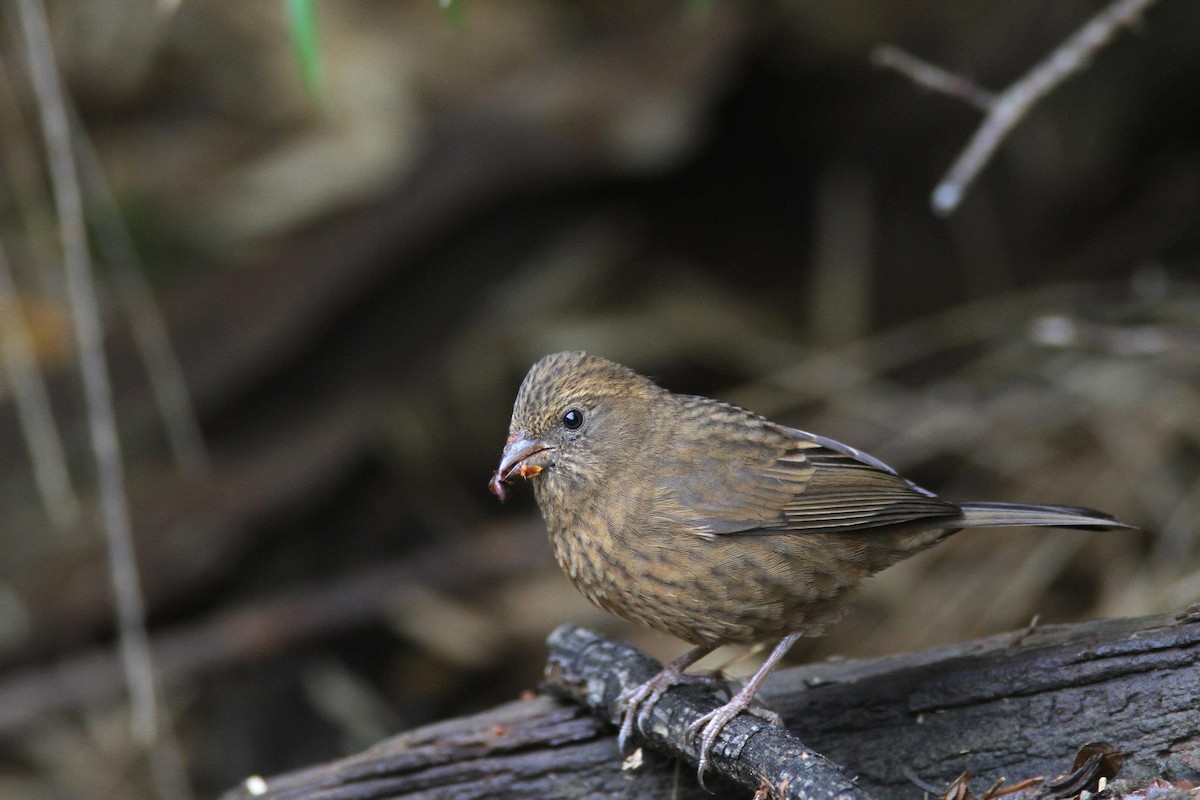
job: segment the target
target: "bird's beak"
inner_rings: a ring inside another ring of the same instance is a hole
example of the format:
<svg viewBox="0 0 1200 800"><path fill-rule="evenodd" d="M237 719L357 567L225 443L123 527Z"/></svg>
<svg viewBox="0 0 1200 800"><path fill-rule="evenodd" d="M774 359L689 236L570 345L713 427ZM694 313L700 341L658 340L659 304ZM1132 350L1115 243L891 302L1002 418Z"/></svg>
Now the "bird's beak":
<svg viewBox="0 0 1200 800"><path fill-rule="evenodd" d="M547 464L546 459L540 455L552 450L551 446L540 440L529 436L521 432L514 432L508 437L498 469L492 476L489 487L502 501L506 499L505 484L510 483L517 477L531 478L539 474Z"/></svg>

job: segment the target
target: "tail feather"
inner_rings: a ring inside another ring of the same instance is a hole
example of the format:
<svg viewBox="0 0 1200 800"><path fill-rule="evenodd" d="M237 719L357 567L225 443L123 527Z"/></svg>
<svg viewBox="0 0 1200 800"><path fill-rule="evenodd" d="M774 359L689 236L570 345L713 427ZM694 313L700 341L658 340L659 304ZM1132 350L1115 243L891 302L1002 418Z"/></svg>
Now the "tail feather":
<svg viewBox="0 0 1200 800"><path fill-rule="evenodd" d="M1100 530L1125 529L1134 528L1103 512L1085 508L1066 506L996 502L969 502L959 504L962 514L962 527L1044 526Z"/></svg>

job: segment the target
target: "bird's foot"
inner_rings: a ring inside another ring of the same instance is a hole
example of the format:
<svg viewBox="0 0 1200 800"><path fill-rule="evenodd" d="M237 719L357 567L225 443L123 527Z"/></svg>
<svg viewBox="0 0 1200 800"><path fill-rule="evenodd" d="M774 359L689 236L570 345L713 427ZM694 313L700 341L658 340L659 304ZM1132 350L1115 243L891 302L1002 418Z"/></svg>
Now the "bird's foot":
<svg viewBox="0 0 1200 800"><path fill-rule="evenodd" d="M697 777L701 787L707 789L704 777L709 765L709 757L717 738L726 725L742 712L758 717L772 725L782 726L782 718L776 713L763 707L751 705L756 690L746 691L752 687L747 686L732 697L727 703L700 717L688 727L688 733L694 735L699 731L700 741Z"/></svg>
<svg viewBox="0 0 1200 800"><path fill-rule="evenodd" d="M645 728L655 707L665 693L674 686L687 684L698 685L711 689L729 692L728 687L715 672L687 673L673 662L648 681L621 694L617 701L625 705L618 740L619 749L624 753L635 725L639 732L645 733Z"/></svg>

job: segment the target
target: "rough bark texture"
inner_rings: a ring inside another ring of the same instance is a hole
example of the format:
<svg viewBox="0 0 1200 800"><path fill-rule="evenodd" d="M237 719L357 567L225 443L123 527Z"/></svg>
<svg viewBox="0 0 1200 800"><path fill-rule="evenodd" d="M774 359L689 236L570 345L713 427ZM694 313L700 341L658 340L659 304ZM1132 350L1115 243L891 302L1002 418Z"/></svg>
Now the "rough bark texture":
<svg viewBox="0 0 1200 800"><path fill-rule="evenodd" d="M834 764L786 731L749 714L740 714L725 727L714 745L711 759L715 770L752 790L767 785L770 796L793 800L865 800L869 797ZM562 626L549 636L551 653L546 672L548 688L584 704L616 726L621 722L623 705L617 701L622 693L649 680L661 669L661 665L628 646L572 626ZM721 702L712 693L691 685L669 692L654 708L645 735L653 748L663 749L693 765L698 762L697 736L687 731L691 725Z"/></svg>
<svg viewBox="0 0 1200 800"><path fill-rule="evenodd" d="M255 796L250 782L226 794L223 799L265 797L277 800L382 800L387 797L413 800L495 798L603 798L677 797L688 800L712 797L698 786L690 768L679 769L666 757L648 754L641 770L623 772L612 729L577 705L546 696L537 697L516 701L476 715L433 724L384 741L362 753L343 760L266 780L267 793ZM718 784L718 797L733 797L727 784Z"/></svg>
<svg viewBox="0 0 1200 800"><path fill-rule="evenodd" d="M1186 614L1053 627L991 637L959 645L871 661L820 665L783 672L763 698L782 715L789 729L858 776L861 784L881 796L898 796L911 789L904 768L938 785L968 769L985 784L1001 777L1018 780L1038 775L1050 777L1069 771L1074 753L1087 741L1108 741L1126 754L1120 777L1138 782L1157 777L1198 781L1200 772L1200 608Z"/></svg>
<svg viewBox="0 0 1200 800"><path fill-rule="evenodd" d="M966 769L978 777L982 789L1001 776L1014 780L1068 772L1077 749L1088 742L1104 739L1126 753L1120 777L1136 784L1156 778L1200 781L1200 610L1189 614L1036 629L918 653L865 661L829 663L781 671L763 694L791 730L858 778L851 791L883 798L915 797L917 790L905 776L906 769L935 785L944 785ZM640 769L623 771L611 726L562 701L540 696L404 733L354 757L265 781L267 798L305 799L532 797L707 797L695 784L692 768L648 751ZM548 686L591 707L608 720L617 716L613 701L623 688L643 679L653 665L637 651L568 626L552 634ZM772 770L768 787L778 797L779 780L790 776L788 796L818 797L844 788L839 770L823 775L821 766L798 770L786 754L770 766L773 747L803 747L788 734L740 717L718 741L715 767L744 781L757 770ZM691 754L691 737L683 734L688 722L720 700L691 685L670 691L654 715L649 738L677 753ZM717 797L749 797L748 789L713 779ZM255 796L245 785L226 794L226 800ZM812 754L803 763L823 763Z"/></svg>

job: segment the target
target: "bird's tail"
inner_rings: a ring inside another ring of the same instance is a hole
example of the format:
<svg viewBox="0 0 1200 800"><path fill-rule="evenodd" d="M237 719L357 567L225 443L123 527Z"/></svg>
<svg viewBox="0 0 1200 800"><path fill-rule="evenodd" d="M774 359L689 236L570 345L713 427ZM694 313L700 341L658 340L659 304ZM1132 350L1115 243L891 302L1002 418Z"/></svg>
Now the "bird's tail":
<svg viewBox="0 0 1200 800"><path fill-rule="evenodd" d="M994 502L970 502L959 504L962 512L962 527L1044 526L1101 530L1125 529L1134 528L1103 512L1085 508L1065 506Z"/></svg>

